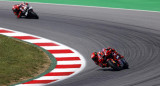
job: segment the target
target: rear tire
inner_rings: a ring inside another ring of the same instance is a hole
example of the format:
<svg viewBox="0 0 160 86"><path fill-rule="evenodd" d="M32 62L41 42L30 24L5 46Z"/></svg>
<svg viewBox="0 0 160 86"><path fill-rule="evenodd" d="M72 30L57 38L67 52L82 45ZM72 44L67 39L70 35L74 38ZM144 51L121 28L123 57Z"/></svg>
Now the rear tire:
<svg viewBox="0 0 160 86"><path fill-rule="evenodd" d="M112 68L114 69L112 70L119 71L120 71L120 69L122 68L118 67L117 63L114 63L110 60L109 59L108 63L111 67Z"/></svg>

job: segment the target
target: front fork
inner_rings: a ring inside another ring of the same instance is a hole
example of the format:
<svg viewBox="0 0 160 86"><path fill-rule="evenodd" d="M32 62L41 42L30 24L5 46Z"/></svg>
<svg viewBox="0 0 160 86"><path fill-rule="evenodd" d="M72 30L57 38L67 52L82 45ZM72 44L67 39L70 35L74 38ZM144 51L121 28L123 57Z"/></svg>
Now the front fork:
<svg viewBox="0 0 160 86"><path fill-rule="evenodd" d="M124 65L122 61L123 58L120 58L120 56L118 54L115 59L116 62L117 60L118 66L120 66L122 69Z"/></svg>

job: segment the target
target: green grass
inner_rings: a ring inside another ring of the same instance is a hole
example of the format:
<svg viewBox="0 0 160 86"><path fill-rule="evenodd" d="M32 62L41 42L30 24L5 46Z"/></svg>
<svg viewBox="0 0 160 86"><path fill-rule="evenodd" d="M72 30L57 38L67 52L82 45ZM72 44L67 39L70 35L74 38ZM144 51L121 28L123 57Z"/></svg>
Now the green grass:
<svg viewBox="0 0 160 86"><path fill-rule="evenodd" d="M50 65L50 61L46 54L41 50L34 46L18 40L16 40L12 38L1 35L0 36L0 86L5 85L9 85L17 83L21 81L23 81L38 75L38 74L43 72L47 69L46 66L46 64L48 68Z"/></svg>
<svg viewBox="0 0 160 86"><path fill-rule="evenodd" d="M9 0L12 1L19 1L34 2L49 3L65 4L75 5L79 5L92 6L106 7L119 8L134 9L145 10L160 11L160 0Z"/></svg>

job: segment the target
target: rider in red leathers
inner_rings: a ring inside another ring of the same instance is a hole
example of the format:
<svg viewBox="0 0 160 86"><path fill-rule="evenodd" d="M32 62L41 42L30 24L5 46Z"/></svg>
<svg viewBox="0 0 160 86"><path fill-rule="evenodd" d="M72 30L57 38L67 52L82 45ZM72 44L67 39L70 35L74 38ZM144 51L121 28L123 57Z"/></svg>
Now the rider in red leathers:
<svg viewBox="0 0 160 86"><path fill-rule="evenodd" d="M105 67L109 67L109 66L103 56L104 56L102 52L98 52L97 54L97 52L93 52L91 56L92 60L94 61L96 65L98 65L103 68Z"/></svg>
<svg viewBox="0 0 160 86"><path fill-rule="evenodd" d="M18 18L20 18L21 17L23 12L24 12L24 8L27 4L28 6L28 3L22 3L20 4L14 5L12 8L12 9L14 13L17 17Z"/></svg>
<svg viewBox="0 0 160 86"><path fill-rule="evenodd" d="M120 55L118 52L117 53L115 49L109 47L107 48L103 48L102 51L104 53L105 57L109 58L110 57L114 59L124 58L124 56Z"/></svg>

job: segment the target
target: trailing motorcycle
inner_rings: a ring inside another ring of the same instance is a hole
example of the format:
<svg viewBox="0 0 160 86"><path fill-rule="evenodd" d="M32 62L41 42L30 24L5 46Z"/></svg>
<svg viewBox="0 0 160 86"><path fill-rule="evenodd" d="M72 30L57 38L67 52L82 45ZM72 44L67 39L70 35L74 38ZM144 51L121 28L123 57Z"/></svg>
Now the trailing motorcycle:
<svg viewBox="0 0 160 86"><path fill-rule="evenodd" d="M39 19L39 16L34 12L32 7L28 5L30 4L27 3L23 3L15 5L12 7L13 12L18 18L22 18L35 19Z"/></svg>

